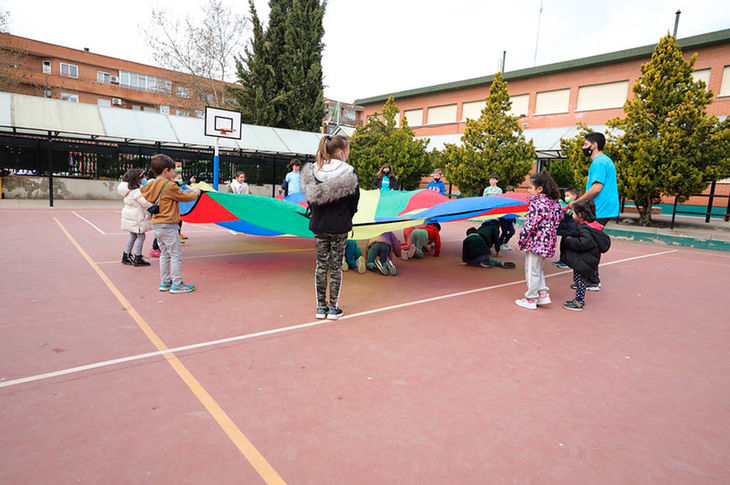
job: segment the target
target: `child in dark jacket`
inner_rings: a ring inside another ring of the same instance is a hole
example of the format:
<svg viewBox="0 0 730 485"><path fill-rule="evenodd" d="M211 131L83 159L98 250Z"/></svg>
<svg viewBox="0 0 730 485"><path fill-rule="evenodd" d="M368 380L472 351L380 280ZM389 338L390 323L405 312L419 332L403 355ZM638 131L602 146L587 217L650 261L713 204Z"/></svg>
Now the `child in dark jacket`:
<svg viewBox="0 0 730 485"><path fill-rule="evenodd" d="M491 258L491 252L489 247L484 239L480 234L476 228L472 227L466 230L467 237L464 240L462 246L462 262L459 264L480 267L492 267L494 266L506 268L514 268L516 264L509 262L504 262L497 260Z"/></svg>
<svg viewBox="0 0 730 485"><path fill-rule="evenodd" d="M565 250L564 258L567 265L573 269L573 277L576 294L574 300L566 301L563 307L568 310L579 311L584 310L584 299L587 286L596 281L599 262L601 253L605 253L610 247L610 237L603 230L603 226L595 220L594 204L592 200L577 202L573 207L574 217L577 227L574 235L565 237Z"/></svg>
<svg viewBox="0 0 730 485"><path fill-rule="evenodd" d="M556 267L563 268L567 267L563 257L565 250L565 237L567 236L574 235L577 229L577 225L572 215L572 210L565 206L564 209L564 217L557 229L557 233L561 238L559 244L559 260L553 263ZM571 187L565 190L564 202L568 204L573 200L577 199L580 194L576 188Z"/></svg>
<svg viewBox="0 0 730 485"><path fill-rule="evenodd" d="M349 142L345 137L325 135L320 141L316 155L316 163L309 163L302 169L300 178L301 188L308 203L311 214L309 228L315 235L316 260L315 281L317 304L315 318L337 320L344 314L339 305L339 300L342 278L342 264L348 234L352 228L352 219L357 210L359 198L359 183L353 167L345 163L349 153ZM329 300L326 296L329 287Z"/></svg>

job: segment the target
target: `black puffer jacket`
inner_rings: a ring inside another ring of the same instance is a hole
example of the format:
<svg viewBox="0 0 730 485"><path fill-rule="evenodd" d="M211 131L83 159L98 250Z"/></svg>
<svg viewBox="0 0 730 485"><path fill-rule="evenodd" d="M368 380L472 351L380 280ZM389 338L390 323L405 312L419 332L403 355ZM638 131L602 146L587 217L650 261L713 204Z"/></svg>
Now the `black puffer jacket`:
<svg viewBox="0 0 730 485"><path fill-rule="evenodd" d="M611 245L610 237L604 232L593 225L600 225L596 223L588 224L583 223L578 224L576 232L571 236L565 236L565 252L563 255L563 261L572 269L582 275L590 282L596 282L596 274L600 258L600 254L607 252Z"/></svg>
<svg viewBox="0 0 730 485"><path fill-rule="evenodd" d="M359 199L359 186L357 177L352 167L344 162L334 159L323 165L322 169L317 170L316 164L308 163L301 169L301 187L311 212L309 229L316 234L346 234L352 229L352 219L357 210Z"/></svg>

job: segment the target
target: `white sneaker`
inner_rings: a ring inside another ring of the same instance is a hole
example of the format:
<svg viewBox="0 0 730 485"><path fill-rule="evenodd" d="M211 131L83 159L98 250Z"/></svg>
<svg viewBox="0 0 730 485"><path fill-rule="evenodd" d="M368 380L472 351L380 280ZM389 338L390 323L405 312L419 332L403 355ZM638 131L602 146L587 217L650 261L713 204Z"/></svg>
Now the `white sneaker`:
<svg viewBox="0 0 730 485"><path fill-rule="evenodd" d="M366 269L366 263L365 258L364 256L360 256L356 261L358 274L359 273L361 274L365 273Z"/></svg>
<svg viewBox="0 0 730 485"><path fill-rule="evenodd" d="M343 257L342 266L343 271L347 271L349 270L349 266L345 257Z"/></svg>
<svg viewBox="0 0 730 485"><path fill-rule="evenodd" d="M593 291L597 292L600 291L601 287L601 283L597 283L599 284L589 284L586 288L587 291Z"/></svg>
<svg viewBox="0 0 730 485"><path fill-rule="evenodd" d="M501 250L512 250L511 246L508 245L508 244L504 244L501 246Z"/></svg>
<svg viewBox="0 0 730 485"><path fill-rule="evenodd" d="M515 300L515 304L518 306L528 309L535 310L537 309L537 300L530 300L526 298L521 299Z"/></svg>
<svg viewBox="0 0 730 485"><path fill-rule="evenodd" d="M536 302L536 305L540 306L550 304L551 302L550 295L548 294L544 294L546 295L540 295Z"/></svg>

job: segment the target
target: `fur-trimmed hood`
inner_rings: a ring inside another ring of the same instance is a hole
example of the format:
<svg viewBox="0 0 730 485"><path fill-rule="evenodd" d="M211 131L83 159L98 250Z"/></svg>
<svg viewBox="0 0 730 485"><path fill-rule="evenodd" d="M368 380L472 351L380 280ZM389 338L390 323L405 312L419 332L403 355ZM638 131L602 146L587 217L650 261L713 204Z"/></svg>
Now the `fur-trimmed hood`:
<svg viewBox="0 0 730 485"><path fill-rule="evenodd" d="M307 163L301 170L301 187L306 199L309 203L320 204L325 204L340 199L349 195L358 190L358 180L353 167L340 160L332 159L323 165L321 169L317 169L316 163Z"/></svg>

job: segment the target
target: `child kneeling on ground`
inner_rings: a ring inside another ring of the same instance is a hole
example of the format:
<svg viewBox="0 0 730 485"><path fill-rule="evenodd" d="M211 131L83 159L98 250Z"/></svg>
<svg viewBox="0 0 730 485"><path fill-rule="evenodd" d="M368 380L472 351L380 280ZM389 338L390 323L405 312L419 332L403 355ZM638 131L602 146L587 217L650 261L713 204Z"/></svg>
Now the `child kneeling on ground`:
<svg viewBox="0 0 730 485"><path fill-rule="evenodd" d="M464 240L462 246L462 262L459 264L479 267L493 267L514 268L516 264L509 262L504 262L491 258L491 252L488 244L476 228L472 227L467 229L466 233L467 237Z"/></svg>
<svg viewBox="0 0 730 485"><path fill-rule="evenodd" d="M396 235L392 232L386 232L368 241L367 248L366 268L373 271L378 271L384 275L397 275L397 269L391 258L391 252L398 257L402 257L401 250L401 244Z"/></svg>
<svg viewBox="0 0 730 485"><path fill-rule="evenodd" d="M601 253L605 253L610 247L610 238L603 230L603 226L596 221L593 200L576 202L573 208L573 216L578 228L574 235L565 237L565 246L564 261L573 271L574 287L577 293L573 300L564 302L563 308L575 311L582 311L585 305L584 299L587 286L596 281L599 262Z"/></svg>

